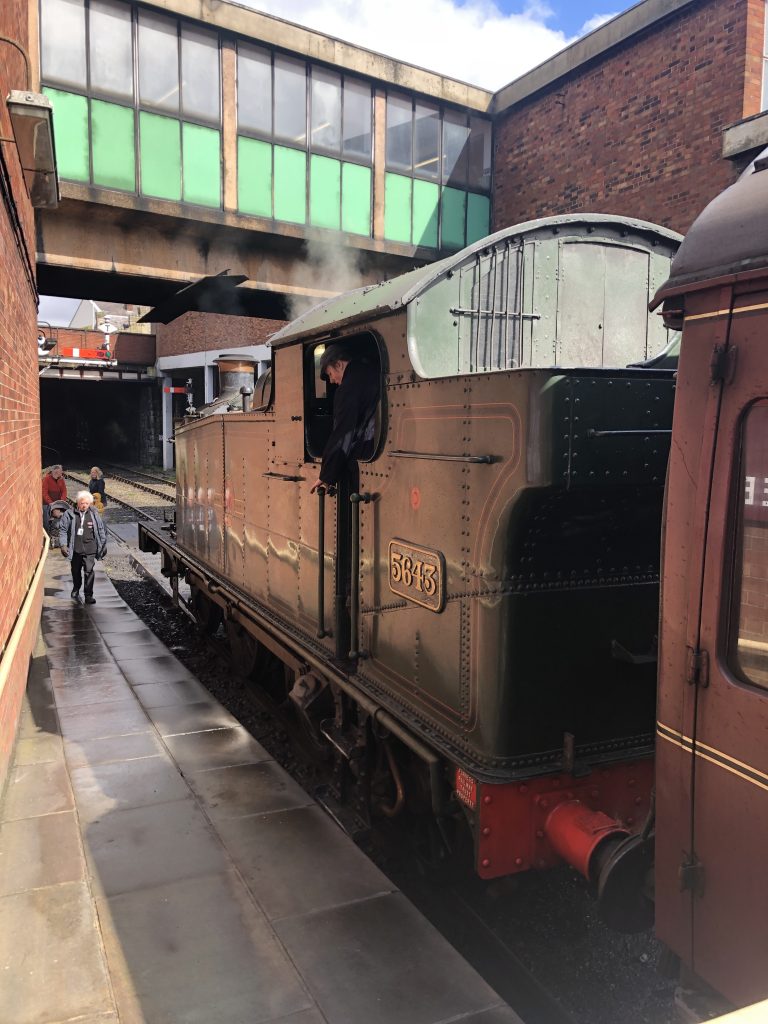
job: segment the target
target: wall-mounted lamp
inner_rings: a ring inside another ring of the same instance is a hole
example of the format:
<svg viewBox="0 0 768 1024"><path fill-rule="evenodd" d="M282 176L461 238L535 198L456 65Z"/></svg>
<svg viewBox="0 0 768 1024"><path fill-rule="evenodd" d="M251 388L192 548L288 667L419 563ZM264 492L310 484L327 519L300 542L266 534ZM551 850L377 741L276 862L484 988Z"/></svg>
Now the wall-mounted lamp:
<svg viewBox="0 0 768 1024"><path fill-rule="evenodd" d="M15 140L21 165L33 207L42 208L54 208L58 205L59 195L53 128L53 107L45 95L14 89L6 99Z"/></svg>

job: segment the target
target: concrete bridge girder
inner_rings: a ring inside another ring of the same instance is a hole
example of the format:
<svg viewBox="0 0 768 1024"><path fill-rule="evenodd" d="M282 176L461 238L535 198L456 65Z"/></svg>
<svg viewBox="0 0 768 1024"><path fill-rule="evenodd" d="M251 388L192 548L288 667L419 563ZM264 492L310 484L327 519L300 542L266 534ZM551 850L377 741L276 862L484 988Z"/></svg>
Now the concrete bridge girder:
<svg viewBox="0 0 768 1024"><path fill-rule="evenodd" d="M37 228L38 281L40 293L154 305L198 278L226 271L247 276L249 289L258 294L248 311L253 315L283 319L329 295L389 278L433 259L413 248L336 232L310 231L303 225L277 224L220 210L191 209L189 205L136 197L71 183L62 184L62 201L55 211L38 211Z"/></svg>

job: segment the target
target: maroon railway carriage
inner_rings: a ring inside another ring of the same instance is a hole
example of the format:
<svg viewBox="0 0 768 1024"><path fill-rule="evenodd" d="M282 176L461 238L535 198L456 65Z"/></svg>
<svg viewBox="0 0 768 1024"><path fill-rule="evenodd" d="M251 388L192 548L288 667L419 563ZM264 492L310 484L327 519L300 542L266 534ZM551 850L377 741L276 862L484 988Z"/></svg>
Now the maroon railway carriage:
<svg viewBox="0 0 768 1024"><path fill-rule="evenodd" d="M656 919L658 935L690 969L737 1005L768 997L768 548L768 161L757 160L736 183L711 204L693 225L673 264L671 277L658 293L668 324L683 328L665 513L657 738Z"/></svg>

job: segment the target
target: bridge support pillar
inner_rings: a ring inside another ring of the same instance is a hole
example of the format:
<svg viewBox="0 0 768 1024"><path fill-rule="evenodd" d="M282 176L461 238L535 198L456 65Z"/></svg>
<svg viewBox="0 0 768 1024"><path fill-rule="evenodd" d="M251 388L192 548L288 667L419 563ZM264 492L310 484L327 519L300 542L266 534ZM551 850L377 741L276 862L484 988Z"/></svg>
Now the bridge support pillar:
<svg viewBox="0 0 768 1024"><path fill-rule="evenodd" d="M172 378L163 376L162 381L163 388L162 395L162 456L164 469L172 469L174 464L173 439L174 428L173 423L173 394L169 391L165 391L166 387L170 388L173 384Z"/></svg>

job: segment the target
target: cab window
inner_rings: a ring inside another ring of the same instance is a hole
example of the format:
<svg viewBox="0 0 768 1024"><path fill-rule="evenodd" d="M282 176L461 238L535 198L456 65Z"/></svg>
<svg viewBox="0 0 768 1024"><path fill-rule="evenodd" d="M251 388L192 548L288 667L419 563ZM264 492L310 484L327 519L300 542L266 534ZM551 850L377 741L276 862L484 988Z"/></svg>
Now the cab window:
<svg viewBox="0 0 768 1024"><path fill-rule="evenodd" d="M750 407L743 420L741 430L736 502L736 530L733 567L733 601L730 635L730 663L740 677L760 687L768 688L768 399L761 399Z"/></svg>
<svg viewBox="0 0 768 1024"><path fill-rule="evenodd" d="M333 426L333 402L337 386L327 381L320 373L320 363L328 342L307 344L304 354L305 436L307 454L314 459L320 459ZM383 382L382 354L373 334L365 333L341 339L355 353L355 357L363 359L376 367ZM374 452L370 462L378 455L382 433L382 404L380 400L377 418Z"/></svg>

